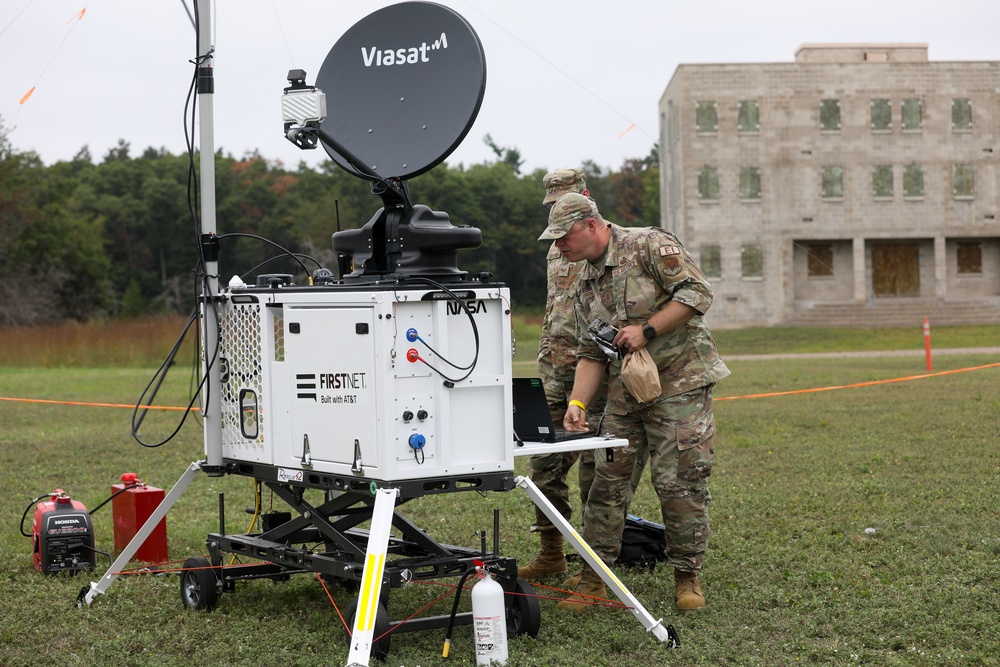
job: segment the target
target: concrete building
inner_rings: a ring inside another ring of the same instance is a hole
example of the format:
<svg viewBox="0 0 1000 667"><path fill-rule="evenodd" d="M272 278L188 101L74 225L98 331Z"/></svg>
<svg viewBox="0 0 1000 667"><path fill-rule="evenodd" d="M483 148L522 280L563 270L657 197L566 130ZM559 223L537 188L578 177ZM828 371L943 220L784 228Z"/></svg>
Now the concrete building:
<svg viewBox="0 0 1000 667"><path fill-rule="evenodd" d="M919 326L926 315L937 325L1000 321L1000 62L929 62L927 44L803 45L790 63L679 65L660 100L661 192L662 226L677 233L711 278L717 298L707 317L713 327L764 326Z"/></svg>

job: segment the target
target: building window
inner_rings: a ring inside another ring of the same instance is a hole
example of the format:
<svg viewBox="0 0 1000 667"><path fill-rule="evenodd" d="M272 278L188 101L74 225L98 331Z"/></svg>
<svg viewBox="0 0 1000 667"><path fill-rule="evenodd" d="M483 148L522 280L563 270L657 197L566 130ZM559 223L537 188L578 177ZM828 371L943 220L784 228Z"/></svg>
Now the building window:
<svg viewBox="0 0 1000 667"><path fill-rule="evenodd" d="M696 126L698 134L716 134L718 123L716 102L712 101L698 101L696 108Z"/></svg>
<svg viewBox="0 0 1000 667"><path fill-rule="evenodd" d="M740 173L740 199L746 201L759 201L761 190L761 180L759 168L753 167L742 167Z"/></svg>
<svg viewBox="0 0 1000 667"><path fill-rule="evenodd" d="M952 129L956 132L970 132L972 129L972 110L971 101L966 98L957 98L952 100Z"/></svg>
<svg viewBox="0 0 1000 667"><path fill-rule="evenodd" d="M903 197L914 199L919 198L923 198L924 192L923 174L922 167L916 164L912 164L904 166L903 181Z"/></svg>
<svg viewBox="0 0 1000 667"><path fill-rule="evenodd" d="M915 132L922 130L922 103L920 99L903 99L901 109L902 129L905 133L906 131Z"/></svg>
<svg viewBox="0 0 1000 667"><path fill-rule="evenodd" d="M982 274L982 244L977 241L975 242L959 242L957 245L957 274Z"/></svg>
<svg viewBox="0 0 1000 667"><path fill-rule="evenodd" d="M873 194L876 199L893 199L893 170L891 165L877 165L873 167Z"/></svg>
<svg viewBox="0 0 1000 667"><path fill-rule="evenodd" d="M718 170L714 167L705 166L700 171L698 177L698 182L699 196L701 201L718 201L719 197L719 187Z"/></svg>
<svg viewBox="0 0 1000 667"><path fill-rule="evenodd" d="M839 132L841 128L841 116L839 100L833 99L821 100L820 107L820 126L822 131L827 132Z"/></svg>
<svg viewBox="0 0 1000 667"><path fill-rule="evenodd" d="M972 165L964 164L955 164L953 167L953 196L956 198L972 198L974 195L974 178Z"/></svg>
<svg viewBox="0 0 1000 667"><path fill-rule="evenodd" d="M822 168L822 199L843 199L843 168L838 166L828 166Z"/></svg>
<svg viewBox="0 0 1000 667"><path fill-rule="evenodd" d="M700 251L700 267L707 278L714 279L721 278L721 250L720 246L703 246Z"/></svg>
<svg viewBox="0 0 1000 667"><path fill-rule="evenodd" d="M742 100L739 102L738 115L738 132L742 134L755 134L759 132L759 106L757 100Z"/></svg>
<svg viewBox="0 0 1000 667"><path fill-rule="evenodd" d="M807 269L809 277L829 277L833 276L833 245L829 243L815 243L806 245L807 255Z"/></svg>
<svg viewBox="0 0 1000 667"><path fill-rule="evenodd" d="M748 244L741 247L741 270L743 278L763 278L762 253L761 246L758 244Z"/></svg>
<svg viewBox="0 0 1000 667"><path fill-rule="evenodd" d="M886 99L873 99L871 102L871 128L873 132L887 132L891 131L891 127L892 113L890 100Z"/></svg>

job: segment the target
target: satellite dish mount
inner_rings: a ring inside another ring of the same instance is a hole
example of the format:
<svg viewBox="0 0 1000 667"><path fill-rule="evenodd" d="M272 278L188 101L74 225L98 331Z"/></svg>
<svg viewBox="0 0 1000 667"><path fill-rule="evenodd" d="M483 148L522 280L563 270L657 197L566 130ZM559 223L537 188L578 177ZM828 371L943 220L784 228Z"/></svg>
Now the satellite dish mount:
<svg viewBox="0 0 1000 667"><path fill-rule="evenodd" d="M332 159L347 172L371 182L372 192L382 200L382 209L362 228L334 233L333 246L340 256L353 261L354 271L341 277L347 282L367 282L405 275L425 275L444 280L464 280L467 275L456 268L457 251L481 245L480 229L452 226L446 214L411 203L406 181L429 170L448 157L470 131L484 98L486 77L485 56L478 35L463 17L446 7L428 2L404 2L375 12L358 22L333 46L320 69L315 85L307 84L305 70L290 70L282 102L285 137L303 150L322 145Z"/></svg>

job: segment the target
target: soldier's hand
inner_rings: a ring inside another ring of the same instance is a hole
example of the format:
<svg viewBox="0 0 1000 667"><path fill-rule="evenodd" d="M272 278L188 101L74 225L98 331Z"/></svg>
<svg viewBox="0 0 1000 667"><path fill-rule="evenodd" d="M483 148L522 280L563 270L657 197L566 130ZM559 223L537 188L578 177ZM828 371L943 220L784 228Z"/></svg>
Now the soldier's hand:
<svg viewBox="0 0 1000 667"><path fill-rule="evenodd" d="M629 325L620 329L613 340L613 344L627 353L628 352L640 349L646 344L647 340L642 330L642 325Z"/></svg>
<svg viewBox="0 0 1000 667"><path fill-rule="evenodd" d="M589 430L589 425L586 420L586 413L578 406L574 405L570 405L567 410L564 417L563 424L564 429L568 431L580 431L584 432Z"/></svg>

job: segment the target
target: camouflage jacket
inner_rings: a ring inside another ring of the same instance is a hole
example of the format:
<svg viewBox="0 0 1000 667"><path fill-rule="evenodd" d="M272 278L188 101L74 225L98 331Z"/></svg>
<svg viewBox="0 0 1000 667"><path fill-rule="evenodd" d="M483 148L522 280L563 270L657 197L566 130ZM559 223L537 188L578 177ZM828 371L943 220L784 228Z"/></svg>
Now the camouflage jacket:
<svg viewBox="0 0 1000 667"><path fill-rule="evenodd" d="M620 377L621 361L610 360L588 333L589 324L599 317L616 328L632 324L642 324L673 300L693 307L699 313L682 327L661 334L645 345L659 369L662 392L660 400L711 384L729 375L730 371L721 359L702 316L711 305L713 296L709 283L688 252L673 234L658 228L625 228L612 224L610 240L604 262L599 266L585 261L575 302L576 327L579 333L578 356L611 363L607 410L613 414L627 414L641 406L626 390Z"/></svg>
<svg viewBox="0 0 1000 667"><path fill-rule="evenodd" d="M569 262L552 243L547 256L547 299L537 360L540 376L554 379L563 382L572 382L574 377L578 343L574 305L577 289L579 275L586 262Z"/></svg>

